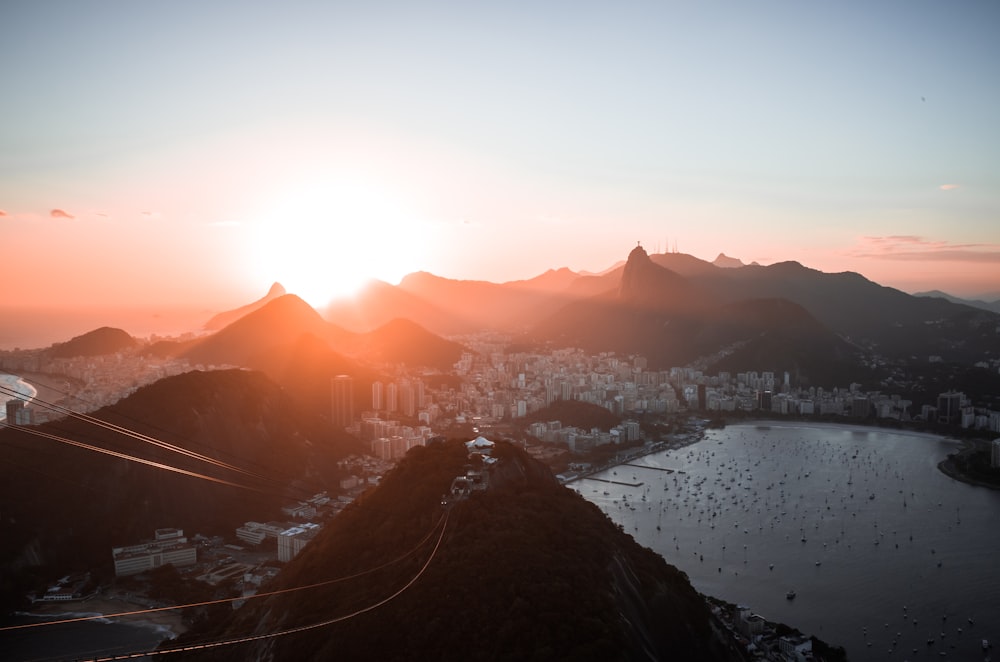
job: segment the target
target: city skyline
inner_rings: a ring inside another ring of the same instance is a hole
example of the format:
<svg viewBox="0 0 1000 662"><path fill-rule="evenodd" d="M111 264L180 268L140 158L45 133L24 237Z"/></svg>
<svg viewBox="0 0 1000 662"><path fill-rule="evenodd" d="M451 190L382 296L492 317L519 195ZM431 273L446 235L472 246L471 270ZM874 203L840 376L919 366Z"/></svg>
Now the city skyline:
<svg viewBox="0 0 1000 662"><path fill-rule="evenodd" d="M257 298L276 280L317 307L372 277L394 283L411 271L498 282L531 278L553 267L600 272L623 259L638 239L651 252L675 249L710 261L720 253L763 264L794 260L824 272L855 271L881 284L911 292L938 288L966 298L1000 291L1000 129L994 119L1000 96L993 67L1000 54L994 35L1000 11L993 3L812 6L789 3L706 6L635 4L615 8L551 3L474 8L449 3L342 6L305 2L265 6L104 2L96 5L15 3L0 10L0 70L7 94L0 121L0 237L8 270L23 277L4 297L7 305L132 305L151 302L223 309Z"/></svg>

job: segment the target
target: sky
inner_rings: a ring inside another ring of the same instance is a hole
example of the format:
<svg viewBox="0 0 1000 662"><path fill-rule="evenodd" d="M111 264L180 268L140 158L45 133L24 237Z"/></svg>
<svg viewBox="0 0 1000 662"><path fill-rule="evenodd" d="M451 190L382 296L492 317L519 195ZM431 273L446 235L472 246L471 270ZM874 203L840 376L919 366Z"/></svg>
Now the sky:
<svg viewBox="0 0 1000 662"><path fill-rule="evenodd" d="M404 274L421 270L452 278L504 281L530 278L554 267L599 272L624 259L638 240L650 253L676 250L712 261L719 253L764 264L793 260L827 272L853 271L906 292L939 289L964 297L1000 291L1000 3L989 1L761 2L251 2L7 0L0 7L0 260L9 276L2 304L64 306L162 304L227 309L259 298L275 280L317 307L372 277L396 284Z"/></svg>

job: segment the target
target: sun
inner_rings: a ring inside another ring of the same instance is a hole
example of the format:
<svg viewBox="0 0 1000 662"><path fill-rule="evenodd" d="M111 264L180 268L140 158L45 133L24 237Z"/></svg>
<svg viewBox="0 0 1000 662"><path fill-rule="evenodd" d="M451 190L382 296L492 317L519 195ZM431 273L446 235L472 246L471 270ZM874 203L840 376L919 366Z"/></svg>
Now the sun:
<svg viewBox="0 0 1000 662"><path fill-rule="evenodd" d="M289 293L296 294L315 307L323 307L333 300L351 295L373 278L396 284L406 274L420 269L427 243L425 226L415 208L398 192L377 181L336 173L303 178L276 193L256 216L249 268L261 282L281 282Z"/></svg>

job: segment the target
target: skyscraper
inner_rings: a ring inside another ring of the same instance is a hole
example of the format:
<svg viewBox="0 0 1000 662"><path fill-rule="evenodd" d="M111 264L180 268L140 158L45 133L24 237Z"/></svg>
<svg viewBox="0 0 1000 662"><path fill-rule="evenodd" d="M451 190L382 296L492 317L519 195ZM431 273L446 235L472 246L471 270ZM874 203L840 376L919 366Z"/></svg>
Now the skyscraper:
<svg viewBox="0 0 1000 662"><path fill-rule="evenodd" d="M385 408L384 386L382 382L377 381L372 384L372 408L376 411L384 410Z"/></svg>
<svg viewBox="0 0 1000 662"><path fill-rule="evenodd" d="M349 427L353 421L353 379L348 375L338 375L331 380L331 422L338 427Z"/></svg>
<svg viewBox="0 0 1000 662"><path fill-rule="evenodd" d="M964 398L964 392L949 391L944 393L940 393L937 400L937 420L939 423L952 424L959 422L961 417L962 402Z"/></svg>
<svg viewBox="0 0 1000 662"><path fill-rule="evenodd" d="M398 409L398 388L395 382L389 382L386 388L386 396L385 409L389 412L396 412Z"/></svg>

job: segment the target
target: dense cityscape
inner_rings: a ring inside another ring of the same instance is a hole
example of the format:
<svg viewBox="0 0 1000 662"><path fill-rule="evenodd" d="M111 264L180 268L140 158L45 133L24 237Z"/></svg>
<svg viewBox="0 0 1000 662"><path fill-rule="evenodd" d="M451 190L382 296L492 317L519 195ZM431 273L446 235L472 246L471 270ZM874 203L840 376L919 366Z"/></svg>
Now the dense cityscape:
<svg viewBox="0 0 1000 662"><path fill-rule="evenodd" d="M166 566L177 568L186 582L199 582L210 595L252 596L312 541L323 527L366 489L379 483L383 475L411 449L454 434L485 435L516 441L535 457L562 471L557 476L565 484L647 453L682 447L701 438L705 423L730 417L842 420L851 423L919 426L933 423L935 429L977 431L981 436L1000 432L1000 412L976 406L962 392L946 391L918 407L899 394L865 390L858 382L843 386L795 386L788 374L769 371L708 374L694 367L649 370L644 356L589 355L578 349L560 349L545 353L510 351L508 337L490 333L458 338L467 349L449 374L430 372L408 373L404 366L381 366L383 373L395 375L370 384L370 402L349 374L330 379L330 420L360 440L367 452L340 461L340 479L328 490L283 506L284 520L245 521L228 535L187 535L180 529L157 529L151 539L132 541L109 550L116 580L105 586L88 571L66 576L28 597L38 604L74 602L100 594L104 599L124 599L153 608L165 606L148 578L137 583L132 578ZM150 357L145 343L136 348L98 357L52 358L40 349L0 352L0 370L22 376L45 391L36 404L11 399L5 409L9 422L34 426L72 413L89 413L108 406L158 380L192 370L226 370L235 366L191 365L187 360ZM813 640L754 614L748 606L714 603L712 609L722 639L732 638L738 648L768 660L811 659ZM600 407L621 422L611 426L583 428L558 420L535 420L554 403L571 401ZM682 422L667 433L650 433L649 420ZM993 442L992 465L1000 464L999 440Z"/></svg>

